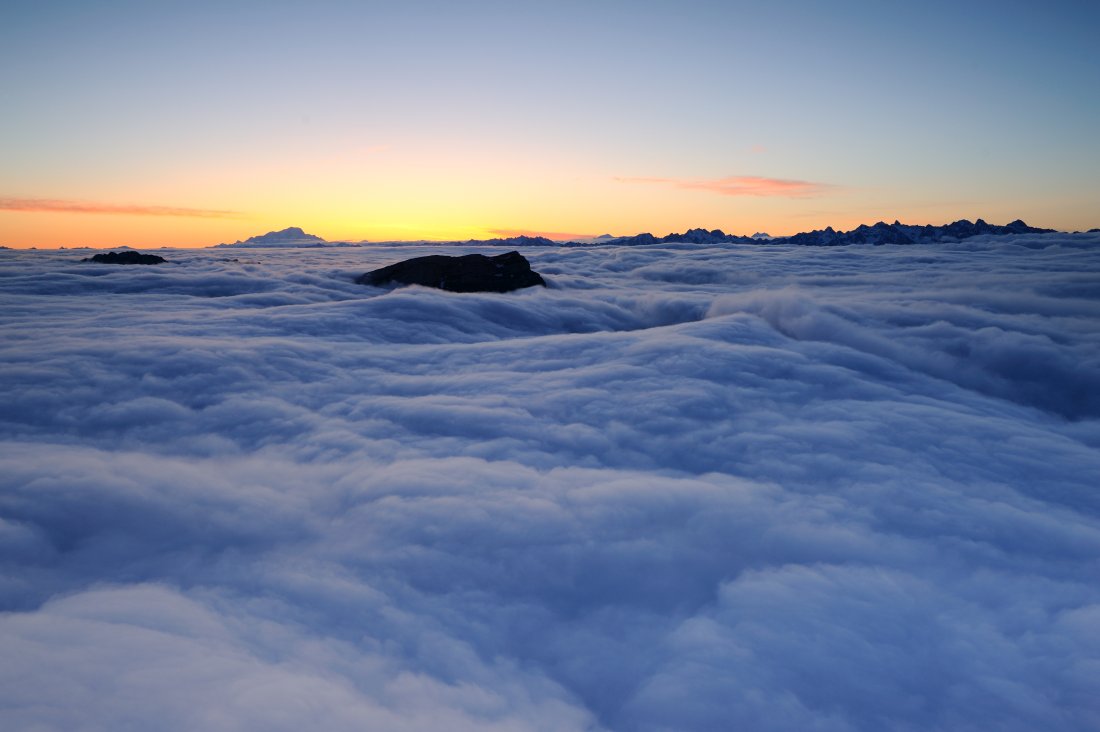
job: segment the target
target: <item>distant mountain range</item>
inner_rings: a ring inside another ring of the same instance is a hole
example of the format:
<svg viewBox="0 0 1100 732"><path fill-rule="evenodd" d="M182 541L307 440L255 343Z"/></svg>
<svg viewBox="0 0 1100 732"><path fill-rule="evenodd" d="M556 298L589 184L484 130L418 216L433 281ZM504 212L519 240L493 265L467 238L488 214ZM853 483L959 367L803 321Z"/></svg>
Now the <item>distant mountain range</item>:
<svg viewBox="0 0 1100 732"><path fill-rule="evenodd" d="M839 246L857 244L883 245L888 244L914 244L944 241L956 241L978 235L996 235L1038 233L1052 233L1056 230L1031 227L1019 219L1003 226L993 225L979 219L975 222L963 220L940 226L926 225L922 226L880 222L870 226L862 225L850 231L839 232L830 227L783 237L771 237L766 234L757 233L750 237L727 234L720 230L691 229L681 234L673 233L660 238L647 233L613 240L616 245L628 245L683 242L697 244L718 244L733 243L756 244L791 244L811 246Z"/></svg>
<svg viewBox="0 0 1100 732"><path fill-rule="evenodd" d="M270 232L241 241L228 244L220 244L215 247L250 248L279 247L315 247L348 246L349 244L341 242L328 242L321 237L307 233L298 227L290 227L282 230Z"/></svg>
<svg viewBox="0 0 1100 732"><path fill-rule="evenodd" d="M450 244L521 247L564 246L586 246L608 244L627 246L669 243L685 243L705 245L738 244L770 245L789 244L808 246L840 246L860 244L880 245L893 244L920 244L959 240L978 235L994 235L1054 233L1053 229L1032 227L1018 219L1006 225L992 225L980 219L974 222L965 219L938 226L879 222L872 225L862 225L849 231L836 231L832 227L781 237L772 237L762 232L749 236L727 234L720 229L710 230L696 228L659 237L646 233L624 237L615 237L606 234L587 241L558 242L544 237L522 235L513 237L435 243ZM309 234L296 226L217 247L251 248L272 247L355 247L363 244L355 242L329 242L318 236ZM412 242L388 242L396 244Z"/></svg>
<svg viewBox="0 0 1100 732"><path fill-rule="evenodd" d="M820 246L830 246L852 244L912 244L942 241L956 241L979 235L996 235L1054 233L1053 229L1032 227L1019 219L1002 226L989 224L979 219L973 223L965 219L939 226L925 225L906 225L896 221L892 224L879 222L871 226L862 225L848 232L836 232L830 227L823 230L801 233L782 239L785 243Z"/></svg>

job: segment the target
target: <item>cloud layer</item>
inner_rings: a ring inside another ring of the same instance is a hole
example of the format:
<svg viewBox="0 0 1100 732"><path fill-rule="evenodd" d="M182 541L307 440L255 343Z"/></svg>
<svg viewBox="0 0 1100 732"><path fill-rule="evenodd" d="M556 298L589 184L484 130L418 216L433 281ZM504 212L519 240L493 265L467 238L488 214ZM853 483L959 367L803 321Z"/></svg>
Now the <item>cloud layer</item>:
<svg viewBox="0 0 1100 732"><path fill-rule="evenodd" d="M5 729L92 729L665 730L1094 729L1100 721L1100 596L1095 571L1100 554L1100 290L1100 235L1042 235L927 246L818 249L774 246L535 249L524 253L552 285L502 296L356 287L355 275L433 247L250 251L233 259L221 251L166 251L171 263L145 269L82 264L72 252L0 252L0 400L0 556L5 564L0 593L0 722Z"/></svg>

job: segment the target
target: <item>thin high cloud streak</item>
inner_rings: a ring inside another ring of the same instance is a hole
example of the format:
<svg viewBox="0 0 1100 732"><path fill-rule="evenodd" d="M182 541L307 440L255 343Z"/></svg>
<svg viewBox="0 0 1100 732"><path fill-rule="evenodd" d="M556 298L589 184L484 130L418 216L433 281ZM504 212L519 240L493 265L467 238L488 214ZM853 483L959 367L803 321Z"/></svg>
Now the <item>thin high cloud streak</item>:
<svg viewBox="0 0 1100 732"><path fill-rule="evenodd" d="M654 184L689 190L700 190L727 196L782 197L798 198L820 196L836 188L832 185L798 180L782 179L754 176L731 176L717 179L693 179L650 177L618 177L614 180L626 183Z"/></svg>
<svg viewBox="0 0 1100 732"><path fill-rule="evenodd" d="M1050 235L972 240L956 245L819 250L788 247L535 248L525 253L552 285L504 296L364 288L351 281L368 268L441 249L428 246L320 251L170 252L168 266L132 268L80 264L70 252L6 252L0 255L1 328L0 557L4 564L0 651L0 721L7 728L293 729L309 723L330 729L699 730L1093 729L1100 717L1096 696L1100 599L1093 572L1100 554L1100 411L1090 396L1100 391L1100 236Z"/></svg>
<svg viewBox="0 0 1100 732"><path fill-rule="evenodd" d="M118 215L217 218L232 218L242 215L236 211L178 207L103 203L72 200L27 198L0 198L0 210L39 213L111 214Z"/></svg>

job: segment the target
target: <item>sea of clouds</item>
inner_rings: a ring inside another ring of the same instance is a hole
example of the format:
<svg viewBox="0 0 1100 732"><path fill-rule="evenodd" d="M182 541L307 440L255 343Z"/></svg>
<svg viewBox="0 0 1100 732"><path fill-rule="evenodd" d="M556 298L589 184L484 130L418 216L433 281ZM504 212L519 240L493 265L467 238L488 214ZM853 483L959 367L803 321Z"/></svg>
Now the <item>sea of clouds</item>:
<svg viewBox="0 0 1100 732"><path fill-rule="evenodd" d="M351 281L368 270L439 247L160 251L171 263L151 267L86 264L72 251L0 251L0 728L7 730L616 730L1096 730L1100 723L1100 234L976 237L957 244L822 249L784 246L541 248L524 252L551 285L502 295L365 287Z"/></svg>

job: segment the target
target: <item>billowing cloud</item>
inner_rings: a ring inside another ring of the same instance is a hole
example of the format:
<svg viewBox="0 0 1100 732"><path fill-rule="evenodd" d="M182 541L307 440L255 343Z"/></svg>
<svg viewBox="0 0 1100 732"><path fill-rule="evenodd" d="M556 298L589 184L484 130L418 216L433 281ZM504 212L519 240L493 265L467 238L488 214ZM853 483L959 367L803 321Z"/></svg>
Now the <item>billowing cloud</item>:
<svg viewBox="0 0 1100 732"><path fill-rule="evenodd" d="M617 177L618 181L628 183L659 184L681 189L706 191L726 196L785 197L797 198L822 195L835 187L831 185L798 180L782 179L754 176L731 176L717 179L692 179L649 177Z"/></svg>
<svg viewBox="0 0 1100 732"><path fill-rule="evenodd" d="M250 252L247 259L218 250L166 252L170 264L142 268L92 265L67 252L0 252L0 401L0 727L7 729L117 729L640 730L1095 729L1098 717L1100 511L1094 476L1100 474L1100 234L976 238L956 244L819 249L784 246L532 248L524 253L552 285L499 296L357 286L353 276L407 256L457 250L424 245Z"/></svg>
<svg viewBox="0 0 1100 732"><path fill-rule="evenodd" d="M24 212L35 212L95 214L182 217L217 218L230 218L242 215L238 212L227 210L200 209L179 207L102 203L56 199L19 198L0 198L0 210Z"/></svg>

